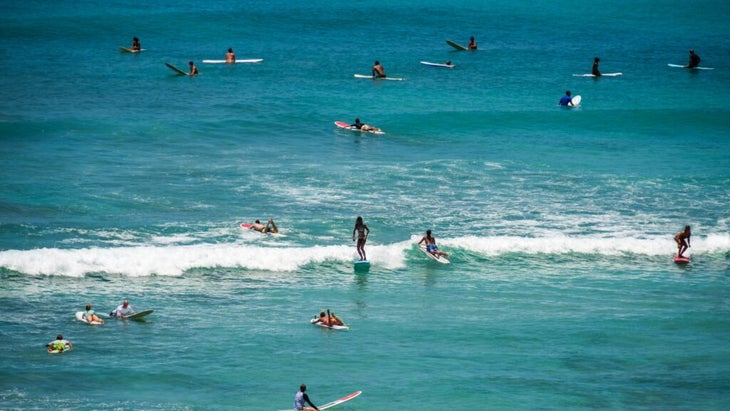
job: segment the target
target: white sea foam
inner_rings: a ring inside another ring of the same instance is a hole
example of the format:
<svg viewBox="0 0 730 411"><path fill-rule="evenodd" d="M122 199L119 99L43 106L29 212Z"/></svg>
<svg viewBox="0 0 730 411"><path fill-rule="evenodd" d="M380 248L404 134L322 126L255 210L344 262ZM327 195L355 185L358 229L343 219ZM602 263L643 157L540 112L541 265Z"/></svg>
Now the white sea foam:
<svg viewBox="0 0 730 411"><path fill-rule="evenodd" d="M306 265L335 261L348 266L357 255L351 245L321 246L293 246L222 244L198 244L194 245L143 246L131 247L69 249L48 248L29 250L10 250L0 252L0 267L31 275L56 275L80 277L86 274L100 272L133 276L147 276L151 275L178 276L194 268L237 267L253 270L284 272L294 271ZM666 236L639 238L573 237L561 235L556 235L549 237L529 238L521 237L482 237L470 236L454 238L438 238L439 246L451 252L471 253L486 256L494 256L507 253L542 254L562 254L571 253L614 256L628 253L655 256L671 254L677 249L675 243ZM399 269L405 267L407 254L422 235L412 235L408 241L384 245L371 244L366 248L367 256L372 263L387 269ZM730 250L730 234L723 233L694 238L688 254L715 253Z"/></svg>

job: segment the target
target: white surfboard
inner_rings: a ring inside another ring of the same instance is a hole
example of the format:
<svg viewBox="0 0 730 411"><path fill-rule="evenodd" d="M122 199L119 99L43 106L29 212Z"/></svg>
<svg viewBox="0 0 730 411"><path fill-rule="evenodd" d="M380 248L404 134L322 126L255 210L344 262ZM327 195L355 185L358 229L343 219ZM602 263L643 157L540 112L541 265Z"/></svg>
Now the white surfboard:
<svg viewBox="0 0 730 411"><path fill-rule="evenodd" d="M236 62L234 63L259 63L263 61L263 59L238 59L234 61ZM208 59L206 60L202 60L202 63L209 64L225 64L227 60L214 60Z"/></svg>
<svg viewBox="0 0 730 411"><path fill-rule="evenodd" d="M317 408L320 410L325 410L333 407L353 399L360 395L363 391L357 391L336 400L323 405L321 405ZM291 411L291 408L284 410L279 410L282 411Z"/></svg>
<svg viewBox="0 0 730 411"><path fill-rule="evenodd" d="M602 73L601 76L597 76L593 74L589 73L585 74L573 74L573 76L578 77L613 77L622 76L622 72L616 72L614 73Z"/></svg>
<svg viewBox="0 0 730 411"><path fill-rule="evenodd" d="M690 69L703 70L714 70L714 68L706 67L699 66L690 68L685 65L673 64L668 64L669 67L680 68Z"/></svg>
<svg viewBox="0 0 730 411"><path fill-rule="evenodd" d="M565 106L563 107L572 108L577 107L581 104L582 98L580 95L576 95L571 98L572 105Z"/></svg>
<svg viewBox="0 0 730 411"><path fill-rule="evenodd" d="M450 260L443 256L437 256L427 251L425 244L419 244L418 246L419 250L423 252L426 255L433 260L443 264L450 264Z"/></svg>
<svg viewBox="0 0 730 411"><path fill-rule="evenodd" d="M384 80L399 81L403 81L404 79L405 78L387 77L375 77L371 75L369 75L355 74L354 77L360 79Z"/></svg>
<svg viewBox="0 0 730 411"><path fill-rule="evenodd" d="M437 63L430 62L424 61L420 61L421 64L429 66L438 67L453 68L454 66L453 64Z"/></svg>
<svg viewBox="0 0 730 411"><path fill-rule="evenodd" d="M92 325L99 325L103 324L103 322L97 321L93 321L89 323L84 317L84 312L82 311L78 311L80 312L76 312L75 316L78 321L81 321L87 324Z"/></svg>

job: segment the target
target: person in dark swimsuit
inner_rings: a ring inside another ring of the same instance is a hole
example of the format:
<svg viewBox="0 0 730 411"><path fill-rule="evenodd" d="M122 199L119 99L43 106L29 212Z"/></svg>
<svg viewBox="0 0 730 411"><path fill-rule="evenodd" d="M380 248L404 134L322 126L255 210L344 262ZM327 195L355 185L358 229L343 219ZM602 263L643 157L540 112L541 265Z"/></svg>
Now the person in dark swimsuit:
<svg viewBox="0 0 730 411"><path fill-rule="evenodd" d="M364 252L364 246L370 231L368 226L364 223L362 217L358 215L353 231L352 238L354 242L356 239L356 233L357 235L357 250L360 257L360 261L367 261L365 250Z"/></svg>

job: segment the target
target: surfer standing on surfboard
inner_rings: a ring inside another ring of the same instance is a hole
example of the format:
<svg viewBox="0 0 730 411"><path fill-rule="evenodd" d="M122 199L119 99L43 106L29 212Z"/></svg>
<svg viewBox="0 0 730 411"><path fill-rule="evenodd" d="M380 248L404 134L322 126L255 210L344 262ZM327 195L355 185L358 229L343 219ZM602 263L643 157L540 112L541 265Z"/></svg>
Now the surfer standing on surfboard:
<svg viewBox="0 0 730 411"><path fill-rule="evenodd" d="M301 384L299 391L295 394L294 403L294 409L302 411L319 410L311 401L306 393L306 384ZM309 404L312 408L305 406L305 402Z"/></svg>
<svg viewBox="0 0 730 411"><path fill-rule="evenodd" d="M677 258L685 258L683 254L690 246L690 242L691 232L690 225L686 225L682 232L678 232L674 237L678 247L678 251Z"/></svg>
<svg viewBox="0 0 730 411"><path fill-rule="evenodd" d="M373 77L383 78L387 77L383 67L380 63L379 61L375 61L374 65L372 68L372 73Z"/></svg>
<svg viewBox="0 0 730 411"><path fill-rule="evenodd" d="M432 231L430 229L426 231L426 235L419 241L418 245L425 243L426 247L426 251L435 256L439 257L443 256L448 259L451 257L448 253L439 250L435 239L432 235Z"/></svg>
<svg viewBox="0 0 730 411"><path fill-rule="evenodd" d="M362 217L358 216L356 220L356 223L354 228L352 238L354 242L356 239L356 232L357 234L357 250L360 257L360 261L367 261L366 255L364 249L365 244L370 231L368 226L364 223Z"/></svg>

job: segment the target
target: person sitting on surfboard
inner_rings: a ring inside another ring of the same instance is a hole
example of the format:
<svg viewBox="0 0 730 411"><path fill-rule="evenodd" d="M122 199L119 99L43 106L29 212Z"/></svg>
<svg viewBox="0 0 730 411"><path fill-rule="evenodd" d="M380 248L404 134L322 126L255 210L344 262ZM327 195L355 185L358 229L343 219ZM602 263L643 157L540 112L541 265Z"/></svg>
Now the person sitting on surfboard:
<svg viewBox="0 0 730 411"><path fill-rule="evenodd" d="M190 76L197 75L199 74L198 70L193 61L189 61L189 74Z"/></svg>
<svg viewBox="0 0 730 411"><path fill-rule="evenodd" d="M426 247L426 251L438 258L439 257L443 256L448 259L451 257L448 253L439 250L435 239L432 235L432 231L430 229L426 231L426 235L420 240L418 244L425 243Z"/></svg>
<svg viewBox="0 0 730 411"><path fill-rule="evenodd" d="M564 96L560 99L559 104L559 105L564 106L573 106L571 94L571 90L567 90Z"/></svg>
<svg viewBox="0 0 730 411"><path fill-rule="evenodd" d="M602 75L600 71L599 72L599 67L598 67L600 59L599 57L594 57L594 60L591 73L595 76L600 76Z"/></svg>
<svg viewBox="0 0 730 411"><path fill-rule="evenodd" d="M691 234L690 225L686 225L685 228L674 236L675 241L678 247L678 251L677 258L685 258L683 254L690 246L690 240Z"/></svg>
<svg viewBox="0 0 730 411"><path fill-rule="evenodd" d="M355 236L357 232L357 250L360 257L360 261L367 261L365 250L364 252L364 246L370 231L368 226L364 223L362 217L358 215L355 226L353 230L353 234L352 237L355 242Z"/></svg>
<svg viewBox="0 0 730 411"><path fill-rule="evenodd" d="M383 78L387 77L383 67L380 63L379 61L375 61L374 65L372 68L372 73L373 77Z"/></svg>
<svg viewBox="0 0 730 411"><path fill-rule="evenodd" d="M311 401L306 393L306 384L301 384L299 391L295 394L294 403L294 409L301 411L320 410ZM305 406L305 402L309 404L312 408Z"/></svg>
<svg viewBox="0 0 730 411"><path fill-rule="evenodd" d="M64 339L62 334L58 334L55 340L47 344L46 345L49 352L53 351L56 352L60 352L73 349L73 344L69 341Z"/></svg>
<svg viewBox="0 0 730 411"><path fill-rule="evenodd" d="M94 310L92 310L92 306L88 303L85 307L85 312L84 312L82 317L86 322L90 323L97 322L102 323L105 321L96 315Z"/></svg>
<svg viewBox="0 0 730 411"><path fill-rule="evenodd" d="M140 51L141 49L141 45L139 40L136 36L135 38L134 36L132 46L131 45L130 50L135 51Z"/></svg>
<svg viewBox="0 0 730 411"><path fill-rule="evenodd" d="M235 53L234 53L232 48L229 48L228 51L225 56L225 62L228 63L235 63L236 61Z"/></svg>
<svg viewBox="0 0 730 411"><path fill-rule="evenodd" d="M124 300L122 304L121 304L114 310L109 315L113 317L124 318L130 315L134 315L135 312L129 303L128 300Z"/></svg>
<svg viewBox="0 0 730 411"><path fill-rule="evenodd" d="M355 123L351 124L351 127L353 127L359 130L364 131L381 131L381 129L376 127L375 127L362 123L361 122L359 118L355 118Z"/></svg>
<svg viewBox="0 0 730 411"><path fill-rule="evenodd" d="M265 225L261 223L258 219L250 225L250 229L252 229L264 233L278 233L278 228L272 218L270 218Z"/></svg>
<svg viewBox="0 0 730 411"><path fill-rule="evenodd" d="M689 61L687 66L685 67L690 68L694 68L699 66L701 60L700 56L695 53L693 49L689 49Z"/></svg>
<svg viewBox="0 0 730 411"><path fill-rule="evenodd" d="M477 44L473 35L470 38L470 42L468 43L467 48L469 50L477 50Z"/></svg>

